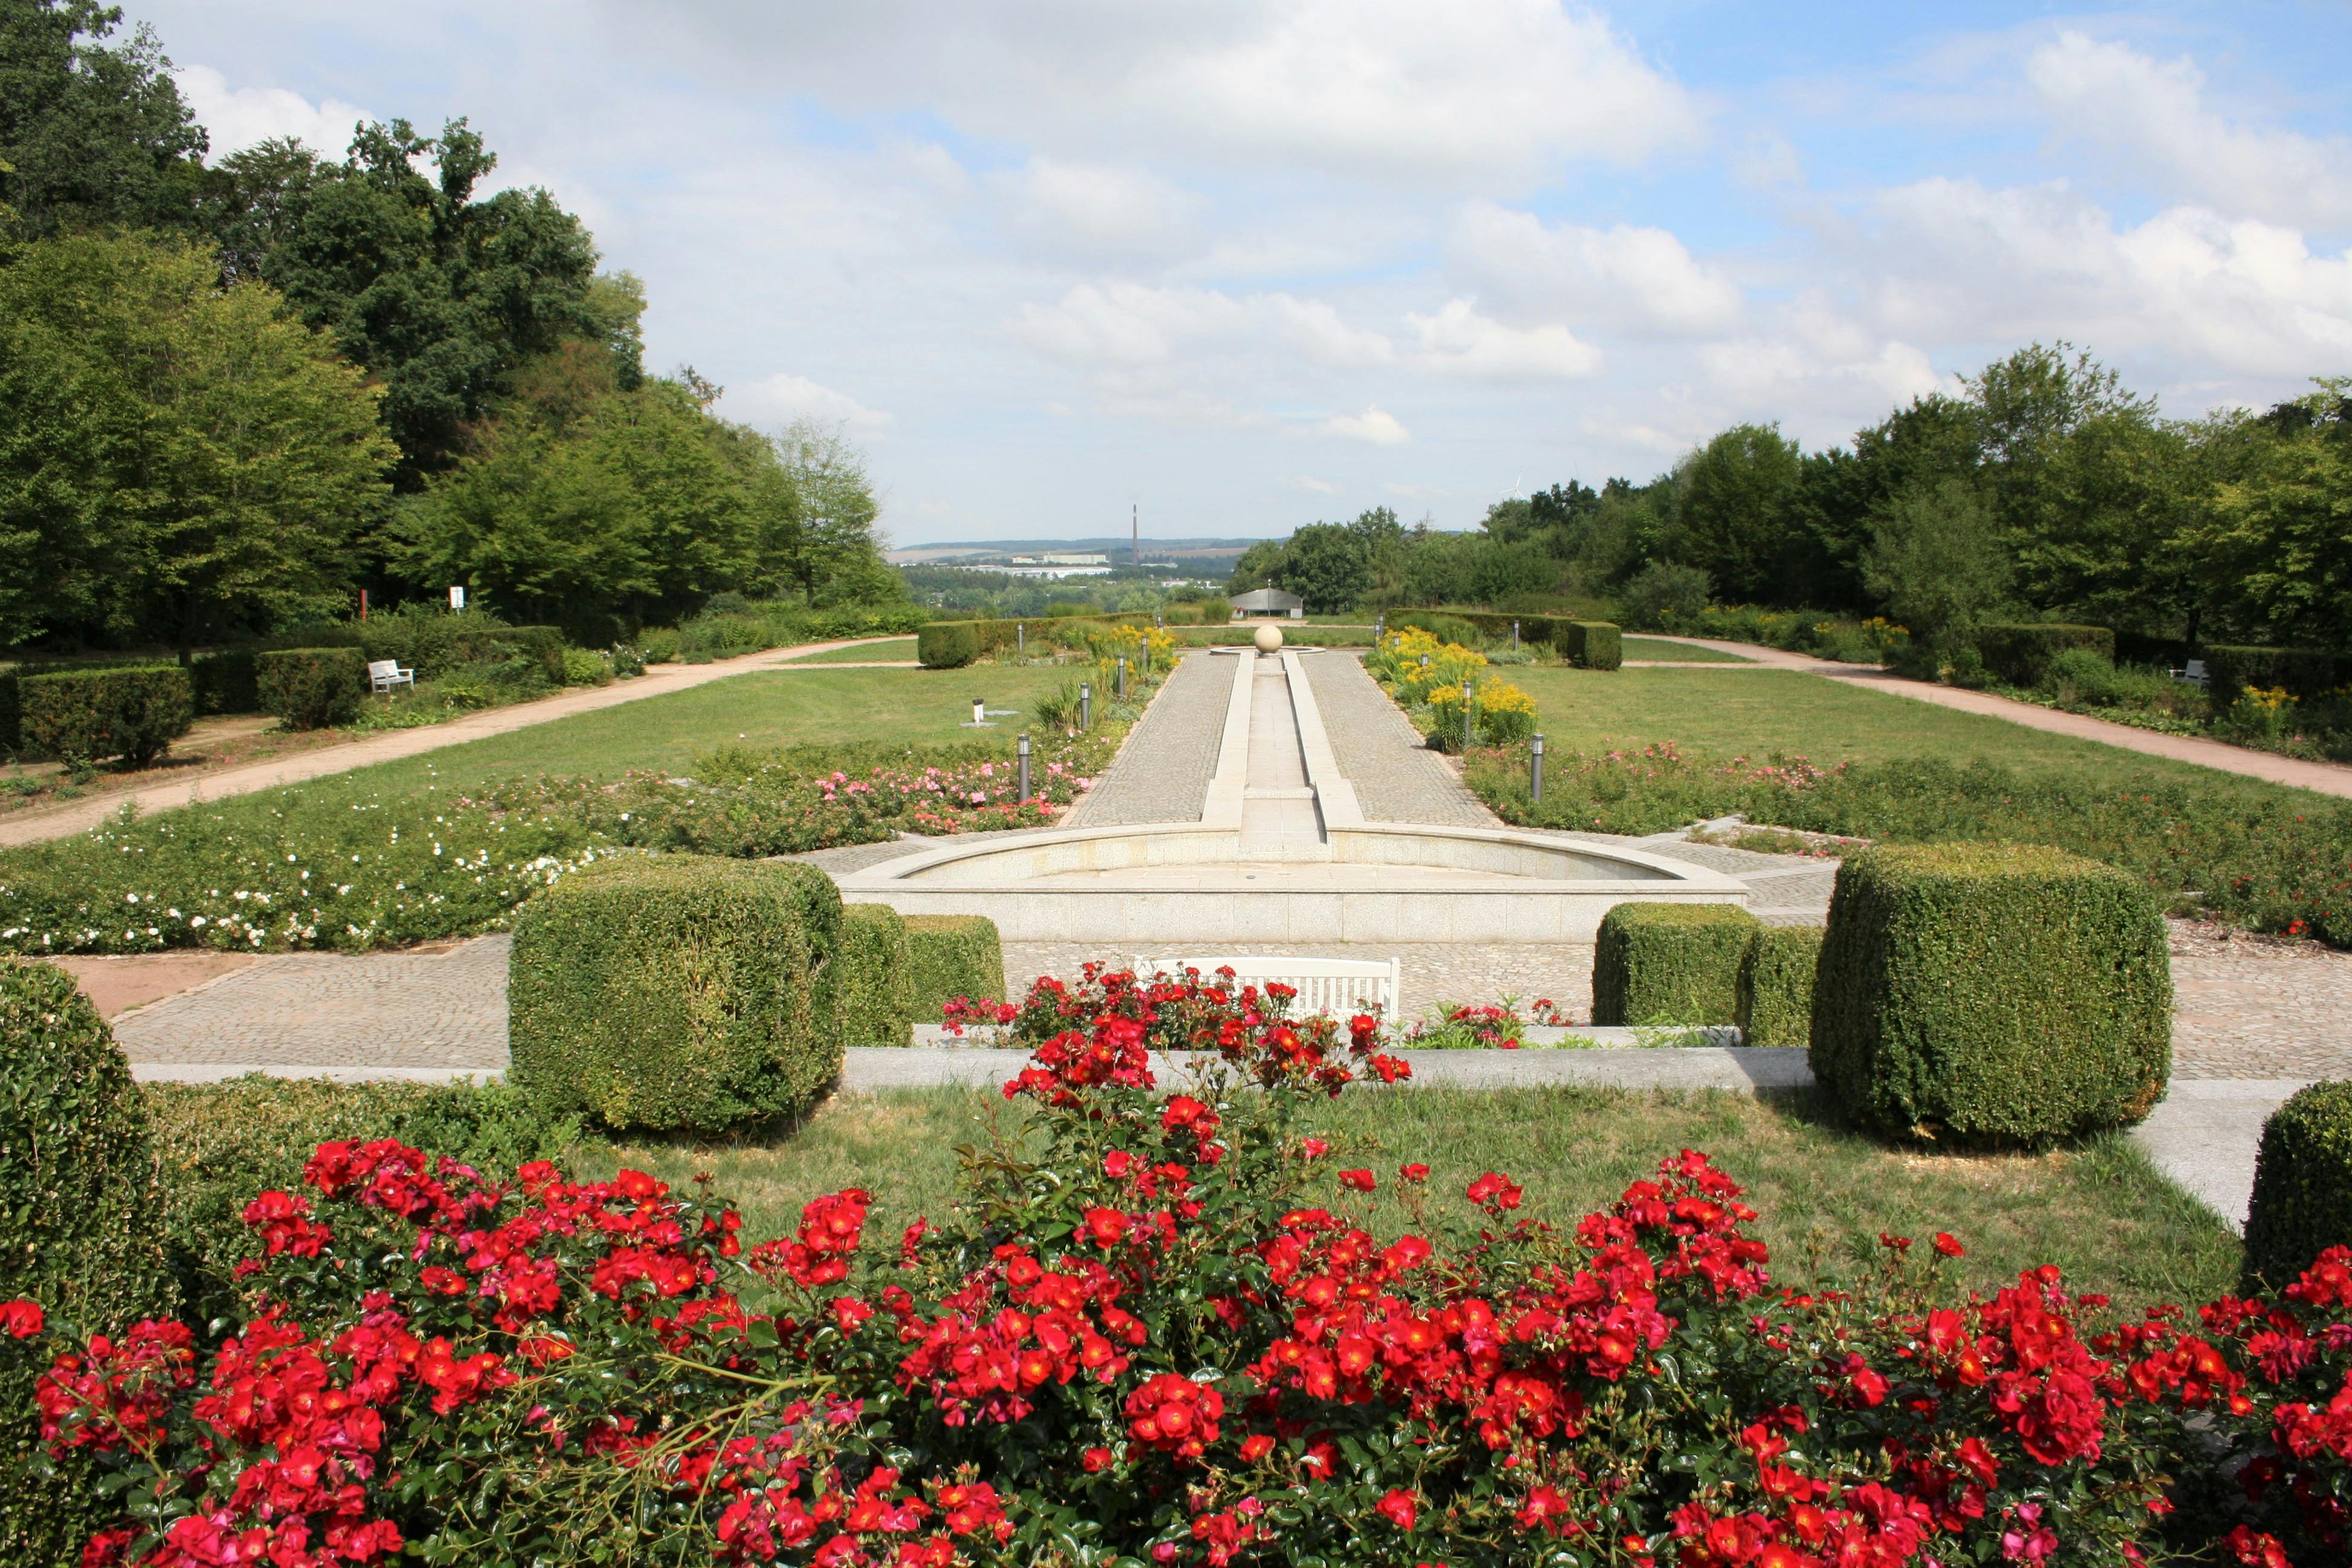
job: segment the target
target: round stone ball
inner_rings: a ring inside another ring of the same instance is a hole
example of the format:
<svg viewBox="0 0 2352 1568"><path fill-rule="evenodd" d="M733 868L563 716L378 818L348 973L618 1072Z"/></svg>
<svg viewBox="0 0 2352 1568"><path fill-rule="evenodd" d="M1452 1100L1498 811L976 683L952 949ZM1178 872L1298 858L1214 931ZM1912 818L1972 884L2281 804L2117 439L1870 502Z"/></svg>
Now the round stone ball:
<svg viewBox="0 0 2352 1568"><path fill-rule="evenodd" d="M1261 654L1271 655L1280 650L1284 645L1284 632L1280 626L1270 623L1258 626L1254 636L1255 646Z"/></svg>

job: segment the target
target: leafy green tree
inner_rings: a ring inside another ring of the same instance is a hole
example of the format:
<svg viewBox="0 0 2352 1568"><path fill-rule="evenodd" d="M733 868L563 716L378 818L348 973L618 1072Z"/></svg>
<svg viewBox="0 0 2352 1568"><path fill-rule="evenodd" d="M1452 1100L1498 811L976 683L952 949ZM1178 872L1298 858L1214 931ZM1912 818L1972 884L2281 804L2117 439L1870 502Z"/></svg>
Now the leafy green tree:
<svg viewBox="0 0 2352 1568"><path fill-rule="evenodd" d="M1348 524L1318 523L1300 528L1292 534L1271 577L1273 585L1300 596L1309 613L1332 613L1351 608L1361 603L1371 585L1369 554L1364 540Z"/></svg>
<svg viewBox="0 0 2352 1568"><path fill-rule="evenodd" d="M785 557L784 571L812 605L896 599L904 591L881 560L877 506L862 457L838 426L804 419L793 425L772 442L776 458L788 480L797 511L795 542Z"/></svg>
<svg viewBox="0 0 2352 1568"><path fill-rule="evenodd" d="M1948 660L1973 648L1975 627L2006 596L2012 563L1988 503L1968 481L1947 478L1931 487L1915 487L1897 495L1878 519L1862 562L1868 586L1927 647Z"/></svg>
<svg viewBox="0 0 2352 1568"><path fill-rule="evenodd" d="M1743 424L1719 433L1685 460L1679 473L1678 500L1682 539L1677 558L1706 572L1727 600L1753 602L1769 599L1805 602L1814 576L1812 541L1794 515L1802 470L1799 444L1780 435L1776 426Z"/></svg>
<svg viewBox="0 0 2352 1568"><path fill-rule="evenodd" d="M86 0L0 0L0 205L15 208L17 222L34 237L96 225L189 228L194 225L206 137L191 117L155 37L143 25L119 44L106 41L121 24L121 10Z"/></svg>
<svg viewBox="0 0 2352 1568"><path fill-rule="evenodd" d="M210 256L184 243L84 234L31 245L0 273L0 533L28 540L18 592L0 601L0 641L19 642L49 630L85 636L104 632L168 640L186 654L196 641L335 605L352 573L351 540L383 502L383 473L394 453L377 425L375 394L326 341L301 324L270 289L251 283L222 289Z"/></svg>
<svg viewBox="0 0 2352 1568"><path fill-rule="evenodd" d="M2352 378L2324 378L2317 392L2285 415L2273 409L2239 476L2219 486L2208 516L2188 542L2208 581L2227 585L2225 605L2241 624L2275 640L2352 647Z"/></svg>
<svg viewBox="0 0 2352 1568"><path fill-rule="evenodd" d="M1236 595L1268 585L1280 569L1286 552L1286 541L1267 540L1249 545L1239 557L1225 586L1228 595Z"/></svg>

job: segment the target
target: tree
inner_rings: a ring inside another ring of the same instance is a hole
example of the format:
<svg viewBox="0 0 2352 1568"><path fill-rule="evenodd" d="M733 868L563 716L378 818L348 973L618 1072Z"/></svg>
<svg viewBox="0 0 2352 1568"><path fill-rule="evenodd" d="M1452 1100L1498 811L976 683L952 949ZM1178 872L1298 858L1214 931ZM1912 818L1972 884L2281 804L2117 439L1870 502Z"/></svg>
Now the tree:
<svg viewBox="0 0 2352 1568"><path fill-rule="evenodd" d="M32 245L0 274L0 531L34 536L22 578L31 588L0 604L0 638L15 643L52 629L84 635L108 630L170 640L186 656L195 641L234 628L254 628L332 603L352 574L350 540L382 503L383 470L394 454L377 425L375 393L266 286L219 287L212 258L193 246L127 237L77 236Z"/></svg>
<svg viewBox="0 0 2352 1568"><path fill-rule="evenodd" d="M1965 480L1947 478L1931 487L1915 487L1897 496L1879 517L1863 560L1865 581L1894 616L1940 658L1950 658L1973 647L1973 631L1985 613L2001 601L2010 581L2011 561L1987 503L1978 490Z"/></svg>
<svg viewBox="0 0 2352 1568"><path fill-rule="evenodd" d="M2226 585L2226 604L2242 624L2270 638L2337 647L2352 646L2352 378L2326 378L2292 416L2274 409L2263 419L2263 437L2252 445L2241 476L2220 486L2206 520L2189 542L2209 581Z"/></svg>
<svg viewBox="0 0 2352 1568"><path fill-rule="evenodd" d="M1727 601L1808 602L1816 577L1809 539L1793 516L1801 481L1801 456L1798 443L1781 436L1776 426L1742 424L1719 433L1686 459L1679 474L1680 559L1706 572Z"/></svg>
<svg viewBox="0 0 2352 1568"><path fill-rule="evenodd" d="M121 11L86 0L0 0L0 206L12 206L26 233L42 238L76 228L110 226L193 227L206 136L193 120L152 32L142 25L119 45L104 42L121 23Z"/></svg>
<svg viewBox="0 0 2352 1568"><path fill-rule="evenodd" d="M1309 613L1331 613L1349 609L1360 604L1371 583L1366 542L1348 524L1318 523L1300 528L1292 534L1271 577L1272 584L1300 596Z"/></svg>
<svg viewBox="0 0 2352 1568"><path fill-rule="evenodd" d="M1266 540L1249 545L1237 559L1226 585L1227 594L1236 595L1266 586L1280 569L1286 552L1285 541Z"/></svg>
<svg viewBox="0 0 2352 1568"><path fill-rule="evenodd" d="M798 510L796 542L786 557L785 570L811 605L895 598L904 591L881 561L878 509L861 456L838 426L803 419L787 427L774 441L775 455L789 479Z"/></svg>

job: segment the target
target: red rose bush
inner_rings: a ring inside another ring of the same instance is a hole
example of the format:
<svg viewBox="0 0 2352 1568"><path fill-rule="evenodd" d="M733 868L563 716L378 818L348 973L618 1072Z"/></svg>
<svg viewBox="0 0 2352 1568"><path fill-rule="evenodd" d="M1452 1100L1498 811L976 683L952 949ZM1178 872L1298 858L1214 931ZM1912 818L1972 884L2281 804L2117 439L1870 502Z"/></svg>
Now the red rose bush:
<svg viewBox="0 0 2352 1568"><path fill-rule="evenodd" d="M871 1198L855 1188L809 1203L795 1234L751 1245L727 1203L634 1173L585 1184L544 1163L485 1173L393 1142L319 1146L300 1192L256 1194L242 1320L205 1329L152 1321L73 1338L26 1303L0 1314L17 1352L44 1358L37 1399L54 1462L105 1471L121 1516L88 1545L87 1568L326 1568L391 1563L1034 1564L1611 1564L1724 1568L1899 1568L1906 1564L2342 1563L2352 1510L2352 1256L2332 1252L2283 1296L2120 1320L2045 1268L1985 1297L1961 1294L1945 1277L1958 1240L1888 1238L1884 1268L1848 1289L1779 1286L1738 1184L1697 1152L1678 1152L1603 1210L1562 1222L1538 1216L1507 1173L1486 1173L1448 1195L1416 1162L1388 1176L1342 1164L1309 1130L1318 1102L1403 1066L1377 1053L1373 1020L1292 1019L1286 997L1194 977L1148 984L1092 968L1074 985L1042 981L1012 1020L1036 1055L1004 1092L1033 1109L1022 1139L971 1160L961 1205L877 1242ZM1376 1228L1382 1189L1412 1228Z"/></svg>

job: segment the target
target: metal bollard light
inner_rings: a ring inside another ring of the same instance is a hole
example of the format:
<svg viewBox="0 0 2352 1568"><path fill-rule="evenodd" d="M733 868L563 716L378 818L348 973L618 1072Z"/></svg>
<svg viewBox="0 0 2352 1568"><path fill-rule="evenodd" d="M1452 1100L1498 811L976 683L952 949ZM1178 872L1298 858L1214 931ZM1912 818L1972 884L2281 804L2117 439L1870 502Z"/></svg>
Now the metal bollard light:
<svg viewBox="0 0 2352 1568"><path fill-rule="evenodd" d="M1473 743L1474 725L1473 709L1474 692L1471 680L1465 678L1462 683L1462 694L1465 712L1463 741L1465 754Z"/></svg>
<svg viewBox="0 0 2352 1568"><path fill-rule="evenodd" d="M984 699L977 698L972 700L972 711L971 723L976 726L984 722Z"/></svg>
<svg viewBox="0 0 2352 1568"><path fill-rule="evenodd" d="M1517 650L1520 645L1520 632L1519 622L1515 619L1512 623L1512 645L1514 651Z"/></svg>
<svg viewBox="0 0 2352 1568"><path fill-rule="evenodd" d="M1025 657L1025 623L1016 623L1016 656Z"/></svg>
<svg viewBox="0 0 2352 1568"><path fill-rule="evenodd" d="M1117 673L1116 696L1120 700L1125 700L1128 694L1128 659L1123 656L1117 660Z"/></svg>
<svg viewBox="0 0 2352 1568"><path fill-rule="evenodd" d="M1376 643L1384 636L1385 625L1385 619L1384 611L1376 612L1375 635Z"/></svg>
<svg viewBox="0 0 2352 1568"><path fill-rule="evenodd" d="M1019 802L1026 803L1031 797L1031 742L1029 733L1024 731L1019 736L1017 744Z"/></svg>
<svg viewBox="0 0 2352 1568"><path fill-rule="evenodd" d="M1082 682L1080 688L1080 730L1091 729L1091 683Z"/></svg>
<svg viewBox="0 0 2352 1568"><path fill-rule="evenodd" d="M1542 734L1537 731L1532 738L1530 763L1530 784L1532 803L1540 805L1543 795L1545 742Z"/></svg>

